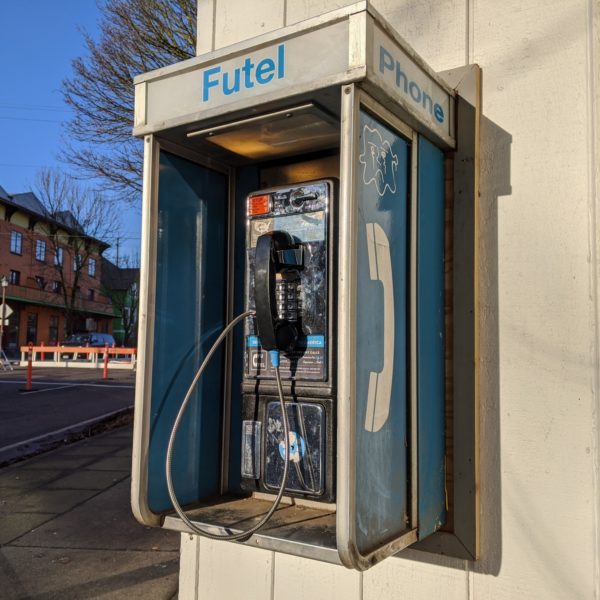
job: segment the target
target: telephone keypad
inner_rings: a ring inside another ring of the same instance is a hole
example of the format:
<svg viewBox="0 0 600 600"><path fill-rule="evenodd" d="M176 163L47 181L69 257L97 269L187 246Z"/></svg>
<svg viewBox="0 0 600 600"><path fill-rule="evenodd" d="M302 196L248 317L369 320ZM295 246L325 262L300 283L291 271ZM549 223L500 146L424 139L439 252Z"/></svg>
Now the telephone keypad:
<svg viewBox="0 0 600 600"><path fill-rule="evenodd" d="M283 319L294 322L298 321L298 305L299 287L297 281L289 281L281 280L276 282L275 289L276 306L279 319Z"/></svg>

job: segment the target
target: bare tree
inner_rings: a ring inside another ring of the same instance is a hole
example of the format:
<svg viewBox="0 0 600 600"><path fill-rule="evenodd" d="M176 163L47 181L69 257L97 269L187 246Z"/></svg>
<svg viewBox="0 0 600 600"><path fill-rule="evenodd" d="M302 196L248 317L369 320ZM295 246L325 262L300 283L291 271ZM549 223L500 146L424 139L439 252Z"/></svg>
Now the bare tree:
<svg viewBox="0 0 600 600"><path fill-rule="evenodd" d="M137 319L139 299L139 284L136 280L130 287L127 293L123 298L121 303L117 302L117 308L120 312L122 321L124 346L128 346L133 342L134 334L136 330Z"/></svg>
<svg viewBox="0 0 600 600"><path fill-rule="evenodd" d="M195 53L196 19L196 0L104 0L100 7L102 12L99 40L95 41L89 34L85 36L88 55L73 60L73 76L62 83L64 100L74 109L74 116L67 126L68 135L75 143L68 143L62 157L76 167L83 176L101 179L105 190L119 191L121 198L135 202L139 200L142 166L142 144L131 136L133 121L133 77L138 74L192 57Z"/></svg>
<svg viewBox="0 0 600 600"><path fill-rule="evenodd" d="M119 211L98 192L83 188L75 179L59 171L47 169L38 172L35 193L47 212L47 221L43 224L47 229L47 239L52 256L47 268L61 288L53 291L62 299L66 324L66 334L72 333L75 319L81 311L80 283L87 273L100 269L100 256L118 234L120 229Z"/></svg>
<svg viewBox="0 0 600 600"><path fill-rule="evenodd" d="M109 298L116 314L120 318L123 336L123 344L127 346L134 342L134 335L137 322L139 299L139 281L140 265L139 256L124 256L118 265L107 260L103 261L102 291Z"/></svg>

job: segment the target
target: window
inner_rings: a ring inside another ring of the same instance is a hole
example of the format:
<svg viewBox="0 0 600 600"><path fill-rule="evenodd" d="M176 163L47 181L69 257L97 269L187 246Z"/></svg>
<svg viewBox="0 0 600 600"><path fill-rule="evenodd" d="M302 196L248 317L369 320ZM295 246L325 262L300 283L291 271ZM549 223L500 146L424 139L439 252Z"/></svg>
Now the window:
<svg viewBox="0 0 600 600"><path fill-rule="evenodd" d="M52 287L52 291L55 293L60 294L62 291L62 286L60 281L53 281Z"/></svg>
<svg viewBox="0 0 600 600"><path fill-rule="evenodd" d="M46 242L42 240L37 240L36 242L35 257L37 261L43 262L45 261L46 247Z"/></svg>
<svg viewBox="0 0 600 600"><path fill-rule="evenodd" d="M11 231L10 242L10 253L21 255L22 253L22 234L15 231Z"/></svg>
<svg viewBox="0 0 600 600"><path fill-rule="evenodd" d="M82 262L81 256L78 254L73 257L73 271L77 271L81 268Z"/></svg>
<svg viewBox="0 0 600 600"><path fill-rule="evenodd" d="M19 285L20 283L20 272L18 271L10 270L9 277L9 283L13 285Z"/></svg>
<svg viewBox="0 0 600 600"><path fill-rule="evenodd" d="M94 301L95 297L95 292L93 289L89 289L88 292L88 300L93 301Z"/></svg>
<svg viewBox="0 0 600 600"><path fill-rule="evenodd" d="M58 316L50 316L49 323L49 342L58 342L59 317Z"/></svg>
<svg viewBox="0 0 600 600"><path fill-rule="evenodd" d="M54 265L57 266L61 266L63 265L63 261L64 253L63 248L58 247L56 250L54 258Z"/></svg>
<svg viewBox="0 0 600 600"><path fill-rule="evenodd" d="M35 281L37 285L40 289L44 289L44 288L46 284L44 277L40 276L35 276Z"/></svg>
<svg viewBox="0 0 600 600"><path fill-rule="evenodd" d="M96 260L92 258L88 258L88 272L89 276L94 277L95 277L96 271Z"/></svg>
<svg viewBox="0 0 600 600"><path fill-rule="evenodd" d="M35 345L37 341L37 327L38 317L37 313L27 313L27 343L31 343Z"/></svg>

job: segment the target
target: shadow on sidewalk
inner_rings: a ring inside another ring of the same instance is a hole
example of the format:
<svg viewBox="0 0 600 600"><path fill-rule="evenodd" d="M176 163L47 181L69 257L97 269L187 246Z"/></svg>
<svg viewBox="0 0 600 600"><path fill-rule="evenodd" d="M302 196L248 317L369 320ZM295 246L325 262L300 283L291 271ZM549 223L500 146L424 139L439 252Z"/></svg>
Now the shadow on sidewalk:
<svg viewBox="0 0 600 600"><path fill-rule="evenodd" d="M4 582L0 596L5 599L65 600L91 598L171 600L177 592L179 555L179 533L145 527L137 523L131 514L129 501L131 429L128 425L0 470L0 581Z"/></svg>

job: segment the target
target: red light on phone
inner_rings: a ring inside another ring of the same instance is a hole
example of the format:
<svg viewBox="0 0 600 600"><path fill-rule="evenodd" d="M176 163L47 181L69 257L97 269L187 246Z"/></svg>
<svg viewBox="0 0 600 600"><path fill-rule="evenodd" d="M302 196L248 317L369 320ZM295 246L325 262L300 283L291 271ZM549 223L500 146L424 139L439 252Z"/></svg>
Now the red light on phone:
<svg viewBox="0 0 600 600"><path fill-rule="evenodd" d="M269 212L270 206L270 199L269 195L261 195L257 196L253 196L248 199L248 216L253 216L265 214Z"/></svg>

